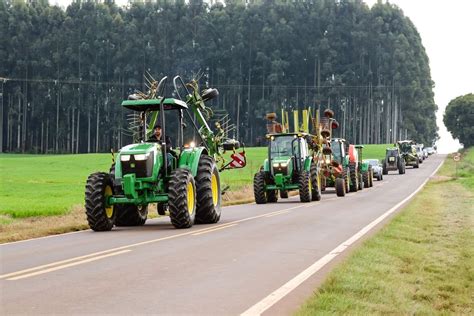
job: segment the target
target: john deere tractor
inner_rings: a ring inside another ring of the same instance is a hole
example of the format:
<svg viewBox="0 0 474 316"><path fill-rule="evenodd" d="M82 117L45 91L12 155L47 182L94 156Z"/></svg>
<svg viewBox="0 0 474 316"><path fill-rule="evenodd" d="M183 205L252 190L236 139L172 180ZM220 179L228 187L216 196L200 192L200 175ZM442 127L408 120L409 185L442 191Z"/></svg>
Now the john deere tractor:
<svg viewBox="0 0 474 316"><path fill-rule="evenodd" d="M257 204L263 204L269 202L277 202L279 192L281 198L288 198L288 192L294 190L298 190L301 202L319 201L321 198L321 188L319 173L319 166L316 156L319 149L313 141L315 136L305 132L287 132L285 127L275 121L276 115L272 114L266 116L274 124L270 123L267 127L271 133L267 134L268 144L268 157L264 162L259 172L255 174L253 183L255 200ZM303 115L308 119L306 111ZM307 126L303 129L307 130Z"/></svg>
<svg viewBox="0 0 474 316"><path fill-rule="evenodd" d="M419 160L416 147L416 142L411 140L406 140L402 141L398 141L396 144L400 151L400 153L405 162L406 167L407 166L411 166L414 168L419 168Z"/></svg>
<svg viewBox="0 0 474 316"><path fill-rule="evenodd" d="M365 163L363 160L363 150L364 146L362 145L355 145L356 150L357 148L359 163L359 172L361 175L363 183L362 184L362 188L364 187L368 188L373 186L373 179L374 173L371 165L366 161Z"/></svg>
<svg viewBox="0 0 474 316"><path fill-rule="evenodd" d="M179 98L165 98L164 94L167 78L163 78L159 83L153 80L150 85L148 93L138 93L130 96L128 100L122 101L122 106L136 112L136 122L137 142L123 147L118 153L109 173L97 171L88 177L85 194L85 204L87 219L90 227L95 231L109 231L115 226L136 226L143 225L147 218L149 204L156 203L159 214L169 214L172 224L177 228L189 228L195 223L217 223L221 215L221 195L220 170L228 168L223 159L222 155L225 150L234 150L239 147L239 142L225 137L224 131L218 128L215 134L206 122L206 116L210 110L205 106L205 102L218 95L218 91L214 89L199 90L197 80L185 85L180 77L176 76L173 81L174 91ZM167 117L171 117L172 113L178 118L177 137L177 148L171 148L165 143L168 136ZM198 137L196 146L184 146L184 115L186 115L193 126ZM159 123L162 129L161 139L157 141L149 141L154 126ZM181 98L183 91L187 95ZM221 169L216 165L221 162ZM193 113L197 122L192 118Z"/></svg>

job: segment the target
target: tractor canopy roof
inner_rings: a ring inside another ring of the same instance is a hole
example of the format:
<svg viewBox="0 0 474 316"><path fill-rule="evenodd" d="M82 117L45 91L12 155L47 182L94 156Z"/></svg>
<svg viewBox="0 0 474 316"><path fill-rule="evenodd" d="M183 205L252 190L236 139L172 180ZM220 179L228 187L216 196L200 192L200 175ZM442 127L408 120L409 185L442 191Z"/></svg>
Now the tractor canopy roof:
<svg viewBox="0 0 474 316"><path fill-rule="evenodd" d="M364 148L364 145L355 145L355 148L360 149Z"/></svg>
<svg viewBox="0 0 474 316"><path fill-rule="evenodd" d="M160 105L162 98L154 99L130 100L125 100L122 102L122 106L135 111L157 111L160 109ZM173 110L188 109L187 104L183 101L177 99L171 98L165 98L163 104L164 110Z"/></svg>
<svg viewBox="0 0 474 316"><path fill-rule="evenodd" d="M331 142L335 142L346 143L346 140L342 138L331 138Z"/></svg>
<svg viewBox="0 0 474 316"><path fill-rule="evenodd" d="M267 134L267 138L273 139L279 137L293 136L300 137L304 137L308 135L310 136L314 136L310 134L303 132L296 132L292 133L275 133Z"/></svg>

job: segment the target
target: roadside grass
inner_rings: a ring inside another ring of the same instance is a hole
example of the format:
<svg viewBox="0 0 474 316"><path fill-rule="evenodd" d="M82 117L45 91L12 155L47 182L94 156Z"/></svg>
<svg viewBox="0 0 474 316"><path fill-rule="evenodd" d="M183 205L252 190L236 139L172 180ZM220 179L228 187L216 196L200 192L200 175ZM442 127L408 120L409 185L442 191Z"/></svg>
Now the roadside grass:
<svg viewBox="0 0 474 316"><path fill-rule="evenodd" d="M438 173L410 203L407 207L376 235L365 242L344 262L333 270L323 284L295 315L339 314L474 314L474 203L473 182L474 148L467 153L464 153L462 166L458 166L458 178L455 177L455 165L450 156Z"/></svg>

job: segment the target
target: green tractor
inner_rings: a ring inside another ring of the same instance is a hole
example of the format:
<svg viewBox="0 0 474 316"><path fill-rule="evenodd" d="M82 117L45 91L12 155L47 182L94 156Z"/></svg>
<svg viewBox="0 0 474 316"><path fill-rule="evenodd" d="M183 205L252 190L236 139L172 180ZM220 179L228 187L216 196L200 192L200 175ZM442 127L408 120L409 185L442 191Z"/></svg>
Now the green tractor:
<svg viewBox="0 0 474 316"><path fill-rule="evenodd" d="M85 195L85 205L87 218L90 228L96 231L109 231L115 226L136 226L143 225L147 218L148 206L156 202L159 215L169 214L173 226L177 228L189 228L195 223L217 223L221 218L221 190L220 171L231 168L230 163L226 163L222 156L225 151L239 149L239 142L225 137L225 131L216 123L217 133L213 132L205 120L210 111L203 103L218 95L217 89L206 89L200 93L197 80L185 85L181 77L177 76L173 79L174 91L179 98L164 98L167 76L159 82L152 81L147 94L140 93L129 96L129 99L122 102L122 106L136 112L136 143L125 146L119 151L109 173L97 172L90 175L87 180ZM170 148L167 143L167 118L173 115L178 119L177 138L177 148ZM195 129L195 133L199 138L197 146L186 146L184 141L185 113ZM152 141L150 137L156 124L161 124L162 134L161 139ZM186 93L185 99L181 98L179 88ZM221 169L216 165L221 161ZM240 166L245 166L245 160ZM197 122L192 118L193 113Z"/></svg>
<svg viewBox="0 0 474 316"><path fill-rule="evenodd" d="M402 141L397 141L396 145L399 149L401 156L404 160L405 162L405 166L411 166L414 168L419 168L419 158L417 153L416 142L411 140L404 140Z"/></svg>
<svg viewBox="0 0 474 316"><path fill-rule="evenodd" d="M299 124L300 110L294 110L293 113L294 132L289 132L289 125L288 112L282 109L282 122L281 124L276 121L277 115L274 113L268 113L265 118L268 120L266 137L268 141L268 158L264 161L263 165L254 177L254 196L257 204L263 204L269 202L277 202L279 193L281 198L288 198L288 192L294 190L298 190L301 202L319 201L321 198L321 189L319 165L318 161L319 147L315 141L318 137L309 133L311 117L311 108L302 111L302 125Z"/></svg>
<svg viewBox="0 0 474 316"><path fill-rule="evenodd" d="M298 190L301 202L319 201L321 198L321 187L319 175L319 166L317 160L315 160L315 149L312 145L312 141L313 135L301 132L302 133L275 133L266 135L269 141L268 150L268 157L264 162L263 166L260 171L255 174L253 183L255 200L257 204L264 204L268 202L277 202L279 192L281 198L288 198L288 192L292 190Z"/></svg>
<svg viewBox="0 0 474 316"><path fill-rule="evenodd" d="M363 183L362 187L371 187L373 186L373 182L374 172L371 165L367 161L363 161L363 150L364 146L362 145L355 145L355 147L358 153L359 165L359 173L361 174Z"/></svg>

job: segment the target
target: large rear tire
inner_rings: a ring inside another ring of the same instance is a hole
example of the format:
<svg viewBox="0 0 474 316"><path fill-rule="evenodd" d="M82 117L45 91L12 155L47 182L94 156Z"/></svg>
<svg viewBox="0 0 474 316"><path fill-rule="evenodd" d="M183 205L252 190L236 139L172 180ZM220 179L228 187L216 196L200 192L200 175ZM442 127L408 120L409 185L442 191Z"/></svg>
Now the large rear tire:
<svg viewBox="0 0 474 316"><path fill-rule="evenodd" d="M312 183L311 178L310 172L304 171L302 171L299 176L299 191L300 201L303 202L310 202L311 200Z"/></svg>
<svg viewBox="0 0 474 316"><path fill-rule="evenodd" d="M359 188L357 189L362 190L363 190L365 186L364 187L363 177L362 173L357 174L359 175Z"/></svg>
<svg viewBox="0 0 474 316"><path fill-rule="evenodd" d="M144 225L147 219L148 211L148 205L143 205L139 206L130 204L124 204L120 205L115 205L115 210L116 214L115 225L118 226L140 226Z"/></svg>
<svg viewBox="0 0 474 316"><path fill-rule="evenodd" d="M220 220L221 212L221 197L220 178L218 170L213 158L203 154L200 158L197 175L195 179L197 191L197 201L195 223L200 224L216 223Z"/></svg>
<svg viewBox="0 0 474 316"><path fill-rule="evenodd" d="M107 197L113 195L113 181L109 174L101 172L97 172L90 175L87 180L85 195L85 205L87 220L90 228L95 231L110 231L114 225L116 214L114 206L107 206L106 203Z"/></svg>
<svg viewBox="0 0 474 316"><path fill-rule="evenodd" d="M321 182L318 170L317 165L313 163L312 162L310 171L311 181L311 188L312 186L311 195L311 200L314 201L320 201L321 199Z"/></svg>
<svg viewBox="0 0 474 316"><path fill-rule="evenodd" d="M335 183L335 187L337 196L342 197L344 197L346 193L346 189L345 180L342 178L336 178Z"/></svg>
<svg viewBox="0 0 474 316"><path fill-rule="evenodd" d="M265 173L262 171L258 172L254 175L253 187L254 191L254 196L256 204L265 204L267 203L267 199L265 187Z"/></svg>
<svg viewBox="0 0 474 316"><path fill-rule="evenodd" d="M369 165L369 181L370 187L373 187L373 179L374 177L373 170Z"/></svg>
<svg viewBox="0 0 474 316"><path fill-rule="evenodd" d="M288 191L286 190L280 190L280 197L283 199L287 199L288 197Z"/></svg>
<svg viewBox="0 0 474 316"><path fill-rule="evenodd" d="M196 188L194 178L189 170L182 168L178 168L173 171L169 183L169 199L168 203L171 222L175 228L188 228L193 226L196 212Z"/></svg>
<svg viewBox="0 0 474 316"><path fill-rule="evenodd" d="M382 173L383 175L387 175L388 173L386 161L384 160L382 169Z"/></svg>

